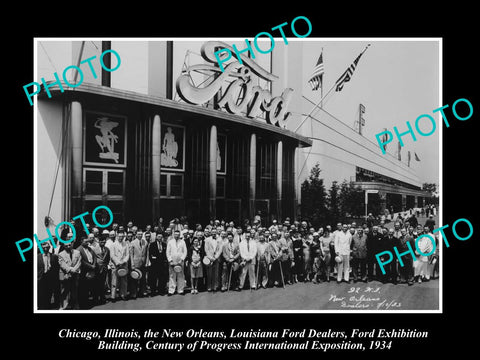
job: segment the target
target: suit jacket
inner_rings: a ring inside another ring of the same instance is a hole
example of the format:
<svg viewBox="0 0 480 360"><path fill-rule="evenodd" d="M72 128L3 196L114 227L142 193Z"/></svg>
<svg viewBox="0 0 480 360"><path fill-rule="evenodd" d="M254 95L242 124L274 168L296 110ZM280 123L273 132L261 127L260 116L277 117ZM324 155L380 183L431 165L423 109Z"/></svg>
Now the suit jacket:
<svg viewBox="0 0 480 360"><path fill-rule="evenodd" d="M71 255L65 250L61 251L58 256L60 270L59 273L59 281L70 279L73 273L79 274L81 265L81 256L79 251L75 249L71 249Z"/></svg>
<svg viewBox="0 0 480 360"><path fill-rule="evenodd" d="M155 241L149 244L149 252L148 250L149 257L151 264L152 268L154 266L160 266L168 262L166 256L166 245L162 243L161 242L159 246L157 241Z"/></svg>
<svg viewBox="0 0 480 360"><path fill-rule="evenodd" d="M222 255L225 261L227 261L231 258L234 258L234 260L237 260L240 255L239 245L234 239L231 244L228 240L223 246L222 253Z"/></svg>
<svg viewBox="0 0 480 360"><path fill-rule="evenodd" d="M101 248L98 244L93 250L96 256L96 263L97 271L102 274L106 271L107 271L110 261L110 250L106 245L103 249L103 253Z"/></svg>
<svg viewBox="0 0 480 360"><path fill-rule="evenodd" d="M37 279L38 281L43 280L50 277L53 278L57 278L59 273L59 267L58 256L55 254L47 253L50 258L50 269L46 274L45 271L45 264L43 259L43 255L39 252L37 252L38 259L37 264Z"/></svg>
<svg viewBox="0 0 480 360"><path fill-rule="evenodd" d="M144 266L146 264L147 248L148 245L145 239L140 240L136 238L130 242L130 256L131 264L132 268L140 268Z"/></svg>
<svg viewBox="0 0 480 360"><path fill-rule="evenodd" d="M257 250L256 241L251 239L250 240L246 240L241 242L239 245L240 255L242 259L247 261L252 260L252 264L256 264L256 260Z"/></svg>
<svg viewBox="0 0 480 360"><path fill-rule="evenodd" d="M83 277L87 277L91 276L95 274L96 266L96 256L93 250L92 250L88 247L86 248L82 245L77 248L77 249L80 253L81 257L81 276ZM92 261L89 261L87 255L86 251L90 252Z"/></svg>
<svg viewBox="0 0 480 360"><path fill-rule="evenodd" d="M376 261L376 259L375 255L378 253L383 251L383 235L377 232L375 235L372 231L367 236L366 242L367 252L367 258L371 261Z"/></svg>
<svg viewBox="0 0 480 360"><path fill-rule="evenodd" d="M121 244L117 239L111 246L110 251L110 255L114 268L118 268L120 267L125 268L129 265L127 265L129 258L129 245L124 240Z"/></svg>

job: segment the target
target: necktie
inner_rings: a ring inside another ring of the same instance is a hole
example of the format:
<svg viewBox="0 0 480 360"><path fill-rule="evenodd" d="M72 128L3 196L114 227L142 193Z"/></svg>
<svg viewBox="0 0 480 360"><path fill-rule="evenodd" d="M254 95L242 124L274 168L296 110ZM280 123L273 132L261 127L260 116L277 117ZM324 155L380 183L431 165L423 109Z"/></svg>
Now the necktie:
<svg viewBox="0 0 480 360"><path fill-rule="evenodd" d="M249 240L247 240L247 250L249 253Z"/></svg>
<svg viewBox="0 0 480 360"><path fill-rule="evenodd" d="M44 254L44 272L47 273L50 269L50 263L49 254Z"/></svg>

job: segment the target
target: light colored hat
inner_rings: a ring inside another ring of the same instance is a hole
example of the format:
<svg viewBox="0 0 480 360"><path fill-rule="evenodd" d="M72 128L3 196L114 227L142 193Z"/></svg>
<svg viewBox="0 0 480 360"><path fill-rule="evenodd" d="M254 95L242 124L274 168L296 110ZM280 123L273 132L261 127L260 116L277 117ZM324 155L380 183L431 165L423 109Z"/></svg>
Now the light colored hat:
<svg viewBox="0 0 480 360"><path fill-rule="evenodd" d="M342 257L338 256L337 257L336 255L335 260L337 263L341 263L342 261Z"/></svg>
<svg viewBox="0 0 480 360"><path fill-rule="evenodd" d="M173 268L174 272L179 273L182 271L182 266L178 265L175 265Z"/></svg>
<svg viewBox="0 0 480 360"><path fill-rule="evenodd" d="M141 271L139 269L135 269L131 271L130 275L133 279L137 280L141 279L143 275Z"/></svg>
<svg viewBox="0 0 480 360"><path fill-rule="evenodd" d="M123 277L127 275L128 272L127 269L123 268L119 268L121 269L117 269L117 274L119 277Z"/></svg>
<svg viewBox="0 0 480 360"><path fill-rule="evenodd" d="M208 265L206 266L210 265L210 259L206 256L205 256L202 261L203 261L203 264Z"/></svg>

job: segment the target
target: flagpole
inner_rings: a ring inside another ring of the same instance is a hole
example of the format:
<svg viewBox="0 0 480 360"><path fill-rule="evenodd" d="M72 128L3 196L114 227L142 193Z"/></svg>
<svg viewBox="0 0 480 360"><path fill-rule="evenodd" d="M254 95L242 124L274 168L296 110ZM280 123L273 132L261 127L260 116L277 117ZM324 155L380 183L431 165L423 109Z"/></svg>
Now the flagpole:
<svg viewBox="0 0 480 360"><path fill-rule="evenodd" d="M320 85L321 94L321 98L323 98L323 79L325 72L323 72L322 76L321 87ZM323 58L323 46L321 51L322 57L322 61L324 67ZM323 102L321 99L320 108L323 108Z"/></svg>
<svg viewBox="0 0 480 360"><path fill-rule="evenodd" d="M325 98L333 89L337 84L337 82L336 81L333 85L324 96L321 96L321 98L319 102L315 105L314 106L310 112L295 129L294 132L296 132L310 116L316 108L318 108L321 103L322 105L319 107L322 108L323 106L323 101ZM360 55L362 55L368 48L371 44L367 44L367 45ZM322 94L323 92L323 85L322 87Z"/></svg>
<svg viewBox="0 0 480 360"><path fill-rule="evenodd" d="M314 106L310 112L295 129L294 132L296 132L310 116L316 108L318 108L324 99L333 89L336 85L336 83L333 84L333 85L325 95L321 97L320 101L315 105ZM321 106L320 107L321 109Z"/></svg>

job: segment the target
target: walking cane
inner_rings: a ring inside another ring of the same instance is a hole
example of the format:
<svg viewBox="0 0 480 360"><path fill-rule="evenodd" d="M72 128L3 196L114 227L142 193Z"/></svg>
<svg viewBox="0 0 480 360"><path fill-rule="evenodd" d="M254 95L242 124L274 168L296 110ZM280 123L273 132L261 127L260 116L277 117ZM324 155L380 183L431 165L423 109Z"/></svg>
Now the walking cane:
<svg viewBox="0 0 480 360"><path fill-rule="evenodd" d="M231 275L232 275L233 263L231 263L230 268L229 277L228 284L227 293L230 289Z"/></svg>
<svg viewBox="0 0 480 360"><path fill-rule="evenodd" d="M253 289L252 288L252 284L248 284L250 285L250 291L251 293ZM254 276L255 274L255 269L254 271ZM250 274L249 270L248 273L248 274ZM249 275L249 279L250 279L250 275Z"/></svg>
<svg viewBox="0 0 480 360"><path fill-rule="evenodd" d="M285 285L284 281L283 272L281 264L281 260L279 260L278 264L279 262L279 264L282 281L283 287L285 290Z"/></svg>
<svg viewBox="0 0 480 360"><path fill-rule="evenodd" d="M256 289L257 291L260 285L259 284L259 277L258 279L259 275L260 262L260 258L259 261L257 263L257 269L256 280L257 284L256 285Z"/></svg>

